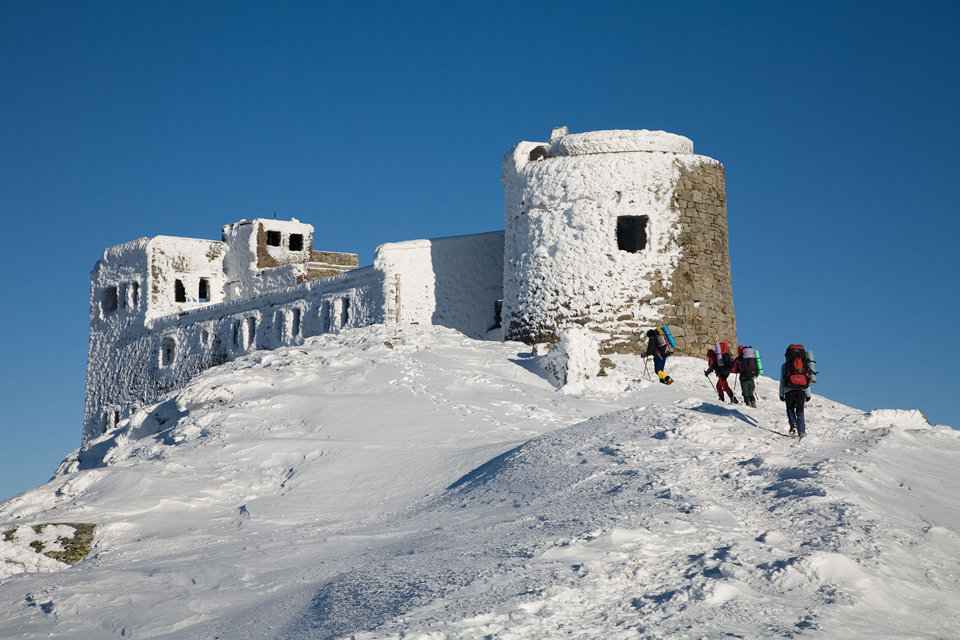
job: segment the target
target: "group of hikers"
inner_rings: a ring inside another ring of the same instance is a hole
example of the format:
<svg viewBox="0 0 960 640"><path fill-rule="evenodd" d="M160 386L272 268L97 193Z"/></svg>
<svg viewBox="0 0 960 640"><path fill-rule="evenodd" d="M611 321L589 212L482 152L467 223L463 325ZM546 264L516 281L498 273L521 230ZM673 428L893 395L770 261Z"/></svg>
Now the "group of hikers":
<svg viewBox="0 0 960 640"><path fill-rule="evenodd" d="M730 374L738 374L742 391L744 404L756 409L756 378L764 372L759 352L750 346L739 346L735 357L727 343L719 342L707 351L708 369L704 372L708 379L711 373L717 376L716 389L720 401L724 402L726 396L733 405L740 403L727 381ZM792 344L787 347L780 374L779 399L786 403L786 409L791 435L801 439L807 434L803 406L811 397L809 385L816 382L815 362L812 352L797 344ZM644 357L653 357L654 369L660 382L669 385L674 381L664 371L667 358L672 354L675 342L667 326L647 331L648 342Z"/></svg>

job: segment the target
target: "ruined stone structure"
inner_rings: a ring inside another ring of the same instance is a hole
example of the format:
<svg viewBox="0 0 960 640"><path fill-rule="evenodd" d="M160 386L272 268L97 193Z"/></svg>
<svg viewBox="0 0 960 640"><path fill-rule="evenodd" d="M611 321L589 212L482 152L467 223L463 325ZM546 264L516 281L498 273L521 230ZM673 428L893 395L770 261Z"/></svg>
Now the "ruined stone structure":
<svg viewBox="0 0 960 640"><path fill-rule="evenodd" d="M257 350L298 344L308 337L379 323L415 323L447 326L475 339L516 339L531 343L554 343L569 329L594 335L601 354L641 353L647 328L669 323L681 354L700 355L716 340L736 341L728 251L723 167L716 160L692 154L692 143L682 136L651 131L603 131L572 135L558 128L548 143L521 142L505 156L503 179L506 197L505 230L475 235L384 244L376 249L373 266L358 268L357 254L314 250L314 227L296 220L243 220L223 227L220 241L162 236L141 239L107 249L91 273L89 346L83 440L93 439L204 370Z"/></svg>
<svg viewBox="0 0 960 640"><path fill-rule="evenodd" d="M669 323L678 343L678 354L699 355L718 338L734 343L736 335L727 235L724 171L719 161L693 154L692 141L679 135L649 131L606 131L572 134L558 128L548 143L521 142L504 158L503 179L506 196L506 239L503 317L507 337L533 343L554 341L565 327L582 326L596 333L603 353L639 353L646 347L645 333L650 327Z"/></svg>

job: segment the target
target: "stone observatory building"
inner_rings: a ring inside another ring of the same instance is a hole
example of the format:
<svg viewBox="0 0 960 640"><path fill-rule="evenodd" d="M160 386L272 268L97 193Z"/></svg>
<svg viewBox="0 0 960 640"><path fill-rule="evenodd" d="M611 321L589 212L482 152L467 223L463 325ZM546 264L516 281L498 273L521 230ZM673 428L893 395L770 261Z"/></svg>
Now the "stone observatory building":
<svg viewBox="0 0 960 640"><path fill-rule="evenodd" d="M670 324L681 354L701 356L716 340L736 341L728 248L723 165L693 152L690 139L663 132L617 130L572 134L556 128L549 142L520 142L504 158L505 230L472 235L388 243L376 248L372 266L359 267L357 254L314 250L314 226L294 220L245 219L222 227L220 241L164 236L144 238L106 249L90 275L90 329L83 441L98 437L205 370L258 350L299 344L309 337L374 324L432 324L453 328L474 339L514 339L529 343L560 343L574 335L588 337L591 353L610 356L643 352L648 328ZM592 359L579 369L588 377L600 372ZM563 382L570 364L563 364L555 377Z"/></svg>
<svg viewBox="0 0 960 640"><path fill-rule="evenodd" d="M719 161L693 154L693 143L685 137L659 131L614 130L569 134L565 127L554 130L550 142L521 142L507 154L502 165L506 204L504 284L502 316L506 337L531 343L554 342L562 329L578 325L601 335L601 353L639 353L645 349L648 328L668 323L678 343L677 354L699 355L718 338L734 342L736 334L729 255L724 170Z"/></svg>

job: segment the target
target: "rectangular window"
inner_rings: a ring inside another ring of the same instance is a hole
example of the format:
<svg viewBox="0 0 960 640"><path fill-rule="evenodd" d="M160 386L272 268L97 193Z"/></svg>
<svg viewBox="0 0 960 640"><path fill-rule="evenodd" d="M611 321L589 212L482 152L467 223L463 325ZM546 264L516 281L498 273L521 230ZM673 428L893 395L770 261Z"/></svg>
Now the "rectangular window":
<svg viewBox="0 0 960 640"><path fill-rule="evenodd" d="M301 310L298 308L294 308L292 311L292 322L291 333L293 338L296 339L300 337L301 331Z"/></svg>
<svg viewBox="0 0 960 640"><path fill-rule="evenodd" d="M186 302L186 297L185 288L183 282L179 279L175 279L175 302L181 303Z"/></svg>
<svg viewBox="0 0 960 640"><path fill-rule="evenodd" d="M249 317L247 320L246 348L255 348L256 342L256 335L257 321L255 317Z"/></svg>
<svg viewBox="0 0 960 640"><path fill-rule="evenodd" d="M634 253L640 252L646 248L647 244L647 225L649 220L648 216L619 216L617 219L617 242L619 250Z"/></svg>
<svg viewBox="0 0 960 640"><path fill-rule="evenodd" d="M198 293L198 302L209 302L209 283L207 278L201 278L199 282Z"/></svg>
<svg viewBox="0 0 960 640"><path fill-rule="evenodd" d="M281 246L281 232L277 231L266 231L266 244L270 246Z"/></svg>
<svg viewBox="0 0 960 640"><path fill-rule="evenodd" d="M118 306L118 289L115 287L108 287L103 291L102 302L102 308L104 313L109 313L117 310Z"/></svg>
<svg viewBox="0 0 960 640"><path fill-rule="evenodd" d="M298 252L303 250L303 234L291 234L289 238L289 247L290 251L296 251Z"/></svg>
<svg viewBox="0 0 960 640"><path fill-rule="evenodd" d="M326 333L330 331L332 326L332 312L330 300L324 300L321 305L319 313L321 324L321 332Z"/></svg>
<svg viewBox="0 0 960 640"><path fill-rule="evenodd" d="M129 290L130 300L130 307L135 308L139 307L139 283L133 282L130 286Z"/></svg>
<svg viewBox="0 0 960 640"><path fill-rule="evenodd" d="M175 360L176 354L176 343L174 337L167 337L163 339L161 351L161 362L162 366L167 367L171 366Z"/></svg>

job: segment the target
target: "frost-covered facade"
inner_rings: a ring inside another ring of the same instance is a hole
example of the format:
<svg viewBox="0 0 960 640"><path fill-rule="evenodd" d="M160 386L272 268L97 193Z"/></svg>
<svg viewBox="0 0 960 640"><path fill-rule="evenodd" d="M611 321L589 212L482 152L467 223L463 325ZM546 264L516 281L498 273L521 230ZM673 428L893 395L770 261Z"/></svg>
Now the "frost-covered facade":
<svg viewBox="0 0 960 640"><path fill-rule="evenodd" d="M718 339L736 342L727 239L724 175L721 163L692 153L692 142L681 136L651 131L602 131L571 135L557 128L548 143L521 142L504 157L503 181L506 197L505 230L467 236L389 243L377 247L373 265L359 268L357 254L314 250L314 227L296 220L247 219L223 227L220 241L160 236L140 239L107 249L91 273L89 350L83 440L100 435L143 406L180 387L199 372L253 351L297 344L307 337L378 323L438 324L479 339L518 339L529 343L554 342L569 328L594 334L601 353L634 353L641 349L647 328L669 322L678 341L678 352L692 354Z"/></svg>
<svg viewBox="0 0 960 640"><path fill-rule="evenodd" d="M503 320L507 337L528 342L554 342L565 327L582 326L598 335L602 353L636 353L645 349L646 332L652 325L670 324L681 354L703 354L703 348L719 339L734 343L736 334L728 244L724 168L717 160L694 154L690 139L661 131L614 130L572 134L559 127L547 143L521 142L504 157L503 180L506 197L506 239Z"/></svg>

